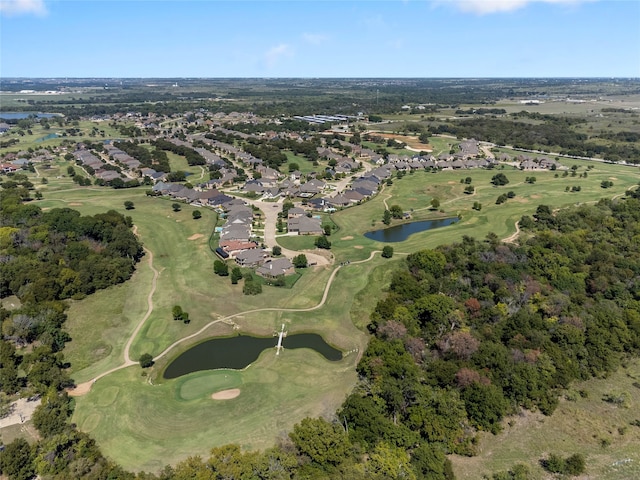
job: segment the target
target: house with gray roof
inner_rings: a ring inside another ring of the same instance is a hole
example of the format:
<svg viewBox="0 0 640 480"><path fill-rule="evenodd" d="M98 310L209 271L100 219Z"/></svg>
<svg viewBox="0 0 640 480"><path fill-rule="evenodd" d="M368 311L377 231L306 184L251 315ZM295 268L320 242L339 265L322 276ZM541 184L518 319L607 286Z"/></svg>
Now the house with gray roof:
<svg viewBox="0 0 640 480"><path fill-rule="evenodd" d="M351 200L345 197L341 194L339 194L332 197L327 198L327 202L331 205L335 207L345 207L350 205L351 204Z"/></svg>
<svg viewBox="0 0 640 480"><path fill-rule="evenodd" d="M293 207L288 210L288 218L295 218L299 217L304 216L306 215L306 211L303 209L299 207Z"/></svg>
<svg viewBox="0 0 640 480"><path fill-rule="evenodd" d="M242 188L244 191L258 193L260 194L266 190L267 188L263 183L261 180L248 180Z"/></svg>
<svg viewBox="0 0 640 480"><path fill-rule="evenodd" d="M324 181L317 179L313 179L300 185L299 189L301 194L314 195L318 193L322 192L326 185Z"/></svg>
<svg viewBox="0 0 640 480"><path fill-rule="evenodd" d="M287 275L295 273L294 267L290 260L286 258L275 258L266 260L263 265L262 265L256 269L256 273L264 278L274 279L282 275Z"/></svg>
<svg viewBox="0 0 640 480"><path fill-rule="evenodd" d="M235 256L235 262L239 265L245 267L256 267L262 265L269 256L269 252L263 249L254 248L240 251Z"/></svg>
<svg viewBox="0 0 640 480"><path fill-rule="evenodd" d="M321 235L323 231L320 219L311 217L303 216L288 218L287 223L287 228L289 233L296 233L299 235Z"/></svg>
<svg viewBox="0 0 640 480"><path fill-rule="evenodd" d="M362 201L365 197L366 196L361 193L351 189L347 189L342 193L343 197L349 200L353 203L356 203Z"/></svg>

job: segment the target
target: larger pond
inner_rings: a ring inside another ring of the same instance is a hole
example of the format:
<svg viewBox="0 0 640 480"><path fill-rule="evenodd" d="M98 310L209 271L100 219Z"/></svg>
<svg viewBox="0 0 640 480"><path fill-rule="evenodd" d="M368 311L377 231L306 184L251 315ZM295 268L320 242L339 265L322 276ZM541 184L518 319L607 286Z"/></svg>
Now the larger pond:
<svg viewBox="0 0 640 480"><path fill-rule="evenodd" d="M390 243L391 242L400 242L405 240L412 234L447 226L457 222L459 218L455 217L442 219L422 221L407 223L379 230L368 232L364 234L366 238L380 242Z"/></svg>
<svg viewBox="0 0 640 480"><path fill-rule="evenodd" d="M45 113L35 112L0 112L0 119L7 120L19 120L29 118L30 116L34 116L38 118L51 118L61 116L60 114Z"/></svg>
<svg viewBox="0 0 640 480"><path fill-rule="evenodd" d="M163 374L164 379L172 379L197 371L217 369L243 369L255 361L263 350L272 349L275 356L278 337L271 337L265 338L240 335L235 337L219 338L209 340L194 346L180 355L168 365ZM342 352L328 345L320 335L314 334L294 334L284 337L282 344L285 349L309 348L321 354L330 361L337 361L342 359Z"/></svg>

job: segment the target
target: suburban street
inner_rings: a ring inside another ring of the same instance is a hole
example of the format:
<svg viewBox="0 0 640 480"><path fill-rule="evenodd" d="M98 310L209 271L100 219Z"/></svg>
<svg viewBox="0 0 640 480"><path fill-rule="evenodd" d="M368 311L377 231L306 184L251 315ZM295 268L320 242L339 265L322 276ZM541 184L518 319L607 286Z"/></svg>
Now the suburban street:
<svg viewBox="0 0 640 480"><path fill-rule="evenodd" d="M281 198L279 202L266 202L259 199L245 199L246 202L258 208L263 212L264 228L264 243L268 248L272 248L277 245L276 236L276 226L278 218L278 214L282 208L282 203L284 199ZM314 264L319 265L330 265L334 259L332 255L328 250L326 256L321 254L307 251L295 251L287 249L281 247L283 255L287 257L292 258L301 253L305 254L310 265Z"/></svg>

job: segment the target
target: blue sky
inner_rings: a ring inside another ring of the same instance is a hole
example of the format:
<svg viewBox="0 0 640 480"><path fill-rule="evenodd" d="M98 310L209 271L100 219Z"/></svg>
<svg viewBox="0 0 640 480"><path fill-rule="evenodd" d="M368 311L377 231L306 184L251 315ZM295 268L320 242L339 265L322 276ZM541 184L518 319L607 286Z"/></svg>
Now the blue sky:
<svg viewBox="0 0 640 480"><path fill-rule="evenodd" d="M367 1L297 0L287 1L141 0L135 1L67 0L0 0L0 77L640 77L640 0L423 0Z"/></svg>

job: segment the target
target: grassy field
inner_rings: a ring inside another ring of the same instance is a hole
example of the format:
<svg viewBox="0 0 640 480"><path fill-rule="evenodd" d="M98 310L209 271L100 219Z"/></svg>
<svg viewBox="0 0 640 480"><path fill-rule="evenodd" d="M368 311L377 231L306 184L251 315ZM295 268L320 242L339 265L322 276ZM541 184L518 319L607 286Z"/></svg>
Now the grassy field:
<svg viewBox="0 0 640 480"><path fill-rule="evenodd" d="M282 168L282 172L288 172L288 163L295 163L299 166L298 170L303 174L307 174L311 172L315 172L325 169L321 166L314 166L312 162L305 157L301 155L295 155L292 151L284 151L287 158L287 165Z"/></svg>
<svg viewBox="0 0 640 480"><path fill-rule="evenodd" d="M99 381L88 395L77 399L77 405L73 420L79 427L97 439L104 453L128 469L157 471L167 463L173 463L195 454L205 456L211 447L236 442L248 450L268 447L302 418L330 413L340 404L355 382L354 357L348 357L334 366L306 350L290 350L277 357L272 351L264 351L256 363L241 372L224 370L194 373L163 384L150 384L137 367L121 371ZM241 394L235 400L213 401L210 393L227 388L240 388Z"/></svg>
<svg viewBox="0 0 640 480"><path fill-rule="evenodd" d="M578 164L577 176L573 177L549 171L526 172L510 167L492 170L443 171L438 173L419 172L408 174L403 179L394 179L392 186L387 186L375 197L359 206L342 210L332 214L331 218L341 230L330 237L332 244L331 250L338 261L365 259L371 250L380 250L385 244L370 240L363 236L365 232L386 227L382 222L385 199L388 207L397 203L404 211L411 212L411 221L457 216L461 216L461 221L448 227L412 235L405 241L392 244L396 252L409 252L459 240L465 235L481 239L491 232L504 239L515 231L515 223L522 215L534 213L538 205L545 204L557 208L622 195L628 189L638 184L640 177L638 169L610 164L562 159L564 165ZM313 237L286 237L278 237L278 242L287 248L311 248ZM504 173L510 182L507 186L495 187L490 183L495 173ZM497 196L510 191L515 192L515 197L500 205L495 204ZM476 193L469 195L464 193L465 184L459 181L470 176ZM436 212L429 207L433 197L440 199L440 208ZM610 180L615 184L612 188L602 189L600 185L603 180ZM565 192L566 186L581 186L580 192ZM579 178L589 165L593 166L586 178ZM474 202L478 202L483 206L479 212L472 209ZM526 177L536 176L535 184L525 183ZM394 219L392 225L402 222Z"/></svg>
<svg viewBox="0 0 640 480"><path fill-rule="evenodd" d="M173 463L193 454L205 455L212 446L235 442L252 449L267 447L306 416L331 415L354 386L358 354L366 344L366 335L350 322L350 312L362 310L363 297L351 295L354 290L377 296L381 283L371 291L371 279L380 277L372 274L385 261L378 256L374 261L345 268L339 272L325 307L312 312L258 312L233 318L239 331L270 335L280 323L286 323L289 333L310 332L322 333L326 341L345 352L345 357L340 362L329 362L319 355L308 350L286 350L277 358L274 351L265 351L254 364L242 371L211 371L194 373L174 380L162 381L159 377L162 370L174 356L160 360L147 378L137 366L101 379L87 396L77 398L73 421L96 438L105 453L130 469L158 470L164 463ZM240 388L241 394L237 399L221 402L211 400L210 393L226 388ZM212 335L227 335L233 331L229 325L218 324L201 338ZM300 301L293 298L281 303L282 308L294 306ZM175 351L176 355L200 339L195 339ZM300 281L325 276L304 275Z"/></svg>
<svg viewBox="0 0 640 480"><path fill-rule="evenodd" d="M23 136L17 135L15 128L2 136L3 141L15 138L19 140L19 143L3 149L3 152L16 152L31 149L45 148L49 146L57 146L64 140L69 140L73 142L80 142L84 140L92 142L99 142L111 138L116 139L121 137L121 134L106 122L79 121L76 125L68 125L61 127L57 125L54 121L50 121L50 129L46 129L39 124L34 124L31 129L32 134L27 133ZM65 131L70 128L76 128L81 131L75 136L65 135ZM90 135L94 128L104 132L104 137L99 134ZM53 133L58 137L50 138L45 138Z"/></svg>
<svg viewBox="0 0 640 480"><path fill-rule="evenodd" d="M532 479L557 478L545 473L539 464L540 460L548 457L552 452L565 458L575 453L582 453L586 458L586 475L579 478L595 478L605 480L624 480L640 478L640 427L630 424L640 419L640 361L636 360L606 379L594 379L577 384L567 393L552 416L546 417L538 413L527 412L505 420L503 432L496 436L483 433L478 446L479 455L470 458L455 456L451 457L457 479L477 479L482 474L489 474L499 471L505 471L520 462L528 465L532 473ZM628 402L620 407L603 401L603 397L608 394L627 394Z"/></svg>

